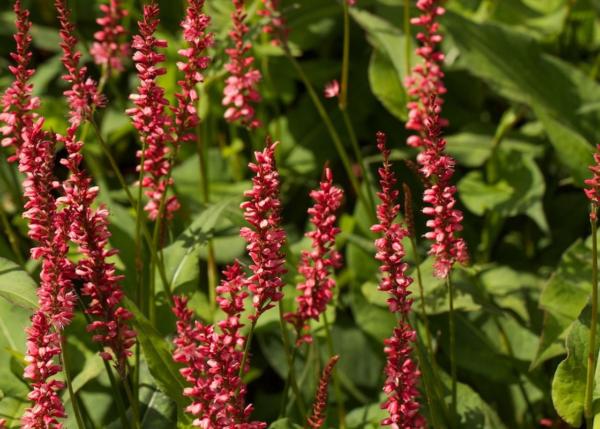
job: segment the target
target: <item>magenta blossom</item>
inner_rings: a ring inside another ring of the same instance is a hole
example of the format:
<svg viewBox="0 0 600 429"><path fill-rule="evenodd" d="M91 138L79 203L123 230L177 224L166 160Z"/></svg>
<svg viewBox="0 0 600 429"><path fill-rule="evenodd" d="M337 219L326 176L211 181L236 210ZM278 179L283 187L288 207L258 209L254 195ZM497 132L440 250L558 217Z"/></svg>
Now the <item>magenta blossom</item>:
<svg viewBox="0 0 600 429"><path fill-rule="evenodd" d="M262 0L263 7L257 11L257 14L265 18L266 23L262 26L263 32L270 35L272 44L276 46L280 46L287 42L287 38L290 30L287 28L286 21L283 17L280 11L280 0Z"/></svg>
<svg viewBox="0 0 600 429"><path fill-rule="evenodd" d="M159 8L156 3L144 6L143 18L139 23L139 34L134 36L132 46L135 50L133 57L138 72L139 82L137 92L129 97L136 105L127 111L133 122L134 127L138 130L143 149L138 152L138 156L143 162L143 170L144 176L140 185L144 188L149 200L145 208L152 220L157 219L163 203L164 212L169 219L180 206L176 196L164 197L169 186L173 183L170 173L172 167L169 156L174 144L172 136L172 121L166 112L167 102L164 89L157 84L157 78L165 74L167 70L159 65L165 60L165 55L157 51L167 47L167 41L155 38L155 33L159 23Z"/></svg>
<svg viewBox="0 0 600 429"><path fill-rule="evenodd" d="M308 211L311 222L316 228L305 235L312 240L312 250L302 252L300 265L298 271L305 280L296 287L301 292L297 298L298 306L297 311L286 315L286 319L295 325L297 331L307 330L309 319L318 320L333 297L335 282L332 277L332 271L341 266L341 255L335 248L335 239L340 230L336 225L336 212L342 204L343 192L340 188L333 186L333 177L330 169L325 167L324 178L321 182L319 188L309 193L315 204ZM309 332L299 337L298 342L311 342L312 338Z"/></svg>
<svg viewBox="0 0 600 429"><path fill-rule="evenodd" d="M255 175L253 179L253 188L244 194L249 199L241 204L245 220L251 225L241 229L240 234L247 242L246 249L252 261L250 268L252 274L249 279L249 288L252 293L252 300L255 310L254 319L258 318L262 313L270 308L283 297L281 290L283 286L282 276L286 273L283 249L286 238L285 232L281 226L281 203L279 199L280 183L279 173L275 163L275 148L278 143L271 143L268 139L266 148L261 152L255 152L256 163L250 163L249 167Z"/></svg>
<svg viewBox="0 0 600 429"><path fill-rule="evenodd" d="M388 302L389 310L398 315L398 325L394 330L392 337L384 341L387 360L385 369L386 377L383 390L389 396L382 407L388 411L388 417L382 421L382 425L405 429L419 429L425 427L425 421L419 412L418 391L417 386L420 374L416 364L412 357L412 349L416 334L408 322L408 316L411 311L412 302L408 288L413 280L407 273L408 265L404 260L405 252L402 240L408 236L408 230L395 221L401 211L398 203L399 191L395 188L397 181L390 162L390 152L386 145L386 135L380 131L377 135L377 146L384 159L383 166L379 168L380 190L377 195L381 201L377 208L377 217L379 222L370 229L382 236L375 241L376 259L380 261L381 279L379 289L389 294Z"/></svg>
<svg viewBox="0 0 600 429"><path fill-rule="evenodd" d="M250 30L245 22L247 16L244 7L244 0L232 0L235 8L232 14L233 27L229 34L234 46L225 50L229 58L229 62L224 66L228 74L226 82L222 104L227 107L224 116L228 122L239 122L243 125L252 129L260 126L260 121L256 119L254 105L262 99L257 87L261 79L261 72L253 67L254 57L248 54L253 46L246 36Z"/></svg>
<svg viewBox="0 0 600 429"><path fill-rule="evenodd" d="M334 98L338 96L339 96L340 90L340 85L338 81L337 80L333 80L325 85L324 92L324 96L327 98Z"/></svg>
<svg viewBox="0 0 600 429"><path fill-rule="evenodd" d="M90 52L96 64L107 67L111 70L119 72L124 70L123 62L129 55L130 48L128 43L124 41L125 37L128 34L122 24L124 18L128 15L128 11L122 7L119 0L108 0L108 3L100 5L100 10L104 15L96 20L101 29L94 34L95 41L91 47Z"/></svg>
<svg viewBox="0 0 600 429"><path fill-rule="evenodd" d="M444 278L448 277L455 262L464 263L468 262L468 254L466 244L463 239L458 237L457 233L462 230L462 212L456 208L456 188L451 183L454 172L455 160L445 153L446 142L442 136L442 128L448 123L440 116L443 97L446 91L443 81L444 74L440 67L445 57L438 47L442 40L437 18L445 13L440 0L419 0L416 7L422 11L422 15L411 20L412 24L424 28L416 35L421 44L416 53L423 58L423 63L415 66L412 74L406 81L409 95L414 99L408 103L409 119L405 127L417 133L408 138L407 145L422 149L416 160L420 163L420 172L428 184L422 200L428 205L422 211L431 218L427 223L429 230L424 236L433 242L429 253L435 257L434 273L437 277Z"/></svg>
<svg viewBox="0 0 600 429"><path fill-rule="evenodd" d="M32 86L29 82L35 71L28 68L31 58L30 46L32 38L30 33L31 25L29 18L29 11L22 8L20 0L16 0L13 9L16 16L15 22L17 29L14 39L16 44L16 50L10 54L15 64L8 67L15 80L6 90L2 98L2 111L0 115L0 121L4 124L0 129L2 136L1 144L5 147L14 147L16 155L9 157L10 162L18 160L18 153L23 141L23 131L28 128L32 128L35 120L35 115L33 111L39 107L39 99L32 96Z"/></svg>
<svg viewBox="0 0 600 429"><path fill-rule="evenodd" d="M240 265L236 262L224 272L224 280L217 289L219 305L226 314L226 319L218 323L218 327L193 321L193 314L187 307L187 298L175 297L174 313L177 318L177 336L174 341L175 347L174 360L185 365L180 372L192 386L185 389L183 394L192 400L192 404L185 410L196 417L192 425L206 429L264 429L267 424L260 422L248 422L253 406L245 404L246 387L239 374L246 373L249 367L248 362L244 364L246 368L241 368L246 341L246 337L241 334L240 316L244 309L244 298L248 295L244 290L247 281Z"/></svg>

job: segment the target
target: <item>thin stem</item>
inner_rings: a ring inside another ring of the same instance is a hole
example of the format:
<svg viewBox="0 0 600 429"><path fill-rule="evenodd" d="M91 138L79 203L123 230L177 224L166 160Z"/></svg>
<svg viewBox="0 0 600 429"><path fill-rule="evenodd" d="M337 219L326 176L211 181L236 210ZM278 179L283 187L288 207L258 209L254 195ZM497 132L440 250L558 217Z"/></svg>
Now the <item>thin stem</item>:
<svg viewBox="0 0 600 429"><path fill-rule="evenodd" d="M218 280L218 272L214 248L214 243L212 238L209 238L207 242L207 259L208 275L209 297L209 303L212 315L216 310L216 291ZM202 184L202 194L203 202L207 205L210 201L210 187L208 179L208 166L206 160L205 148L201 133L201 128L198 124L196 128L196 149L198 154L200 173Z"/></svg>
<svg viewBox="0 0 600 429"><path fill-rule="evenodd" d="M78 428L82 429L86 428L80 411L78 398L72 387L72 381L70 363L67 354L67 345L65 336L61 334L61 355L63 366L63 371L71 402Z"/></svg>
<svg viewBox="0 0 600 429"><path fill-rule="evenodd" d="M134 397L128 381L127 379L123 379L123 386L127 397L131 407L132 413L132 420L134 429L138 429L140 426L140 413L139 408L138 399Z"/></svg>
<svg viewBox="0 0 600 429"><path fill-rule="evenodd" d="M450 278L450 274L446 279L449 301L449 319L450 349L449 353L450 355L451 377L451 420L454 427L457 423L457 374L456 351L456 332L454 308L454 290Z"/></svg>
<svg viewBox="0 0 600 429"><path fill-rule="evenodd" d="M287 406L287 399L289 394L289 390L291 382L291 371L288 371L288 375L287 375L283 391L279 414L279 418L284 418ZM297 348L293 348L292 352L291 367L294 368L295 366L296 354Z"/></svg>
<svg viewBox="0 0 600 429"><path fill-rule="evenodd" d="M290 343L289 333L284 316L283 305L281 301L278 303L280 326L281 328L284 350L287 359L290 383L293 391L296 397L296 402L303 422L306 418L306 407L297 382L295 374L295 370Z"/></svg>
<svg viewBox="0 0 600 429"><path fill-rule="evenodd" d="M405 38L405 76L408 77L411 73L411 57L412 53L411 36L410 11L410 0L404 0L404 9L403 30Z"/></svg>
<svg viewBox="0 0 600 429"><path fill-rule="evenodd" d="M342 0L343 9L344 25L343 48L342 73L341 76L341 86L339 98L339 106L340 110L345 111L347 106L348 92L349 63L350 45L350 21L348 4L346 0Z"/></svg>
<svg viewBox="0 0 600 429"><path fill-rule="evenodd" d="M246 339L246 342L239 371L239 377L242 378L245 372L246 363L248 359L249 353L251 346L251 344L253 337L257 319L255 317L251 323L250 329Z"/></svg>
<svg viewBox="0 0 600 429"><path fill-rule="evenodd" d="M598 307L598 263L597 240L597 215L598 209L596 204L592 204L590 217L592 237L592 279L591 312L591 319L588 358L585 398L585 415L588 428L592 428L594 415L593 408L593 397L594 383L597 361L596 339L597 331Z"/></svg>
<svg viewBox="0 0 600 429"><path fill-rule="evenodd" d="M415 261L415 267L417 274L417 283L419 288L420 298L420 305L421 317L425 326L426 338L426 344L428 353L433 364L435 360L430 328L430 327L426 309L424 287L420 265L421 265L421 260L416 243L415 238L412 234L409 238Z"/></svg>
<svg viewBox="0 0 600 429"><path fill-rule="evenodd" d="M110 383L113 390L117 396L115 399L116 406L118 411L122 426L126 428L132 427L131 426L127 418L121 391L119 388L114 375L110 366L106 360L102 359L104 365L106 370L109 377Z"/></svg>
<svg viewBox="0 0 600 429"><path fill-rule="evenodd" d="M340 429L346 428L344 403L343 401L338 374L335 366L332 373L334 389L336 397L336 401L338 410L339 425ZM334 346L330 326L326 312L323 312L323 318L324 324L327 344L329 356L334 356L335 354Z"/></svg>
<svg viewBox="0 0 600 429"><path fill-rule="evenodd" d="M353 171L351 162L343 145L342 141L318 95L298 61L292 55L286 46L284 51L288 59L292 64L299 76L308 92L308 93L332 140L348 176L354 191L357 197L367 210L372 222L376 223L375 212L375 208L369 204L363 193L359 183Z"/></svg>

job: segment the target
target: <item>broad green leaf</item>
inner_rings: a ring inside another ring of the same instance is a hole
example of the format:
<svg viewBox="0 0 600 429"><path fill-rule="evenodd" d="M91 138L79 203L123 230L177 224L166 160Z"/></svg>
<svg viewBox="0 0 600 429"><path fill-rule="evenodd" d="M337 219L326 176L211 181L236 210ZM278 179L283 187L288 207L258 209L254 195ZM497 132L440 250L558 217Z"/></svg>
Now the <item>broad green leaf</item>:
<svg viewBox="0 0 600 429"><path fill-rule="evenodd" d="M458 187L460 197L464 205L473 213L480 216L489 210L493 210L500 205L509 201L514 190L504 178L493 184L487 183L482 172L478 170L469 173L460 180Z"/></svg>
<svg viewBox="0 0 600 429"><path fill-rule="evenodd" d="M38 305L38 301L36 293L37 286L34 280L21 268L10 260L0 257L0 296L14 304L27 309L35 309Z"/></svg>
<svg viewBox="0 0 600 429"><path fill-rule="evenodd" d="M283 418L276 421L272 423L269 427L269 429L300 429L303 427L292 422L287 418Z"/></svg>
<svg viewBox="0 0 600 429"><path fill-rule="evenodd" d="M170 398L176 402L180 411L184 410L187 406L189 401L183 396L183 390L187 386L179 371L178 365L173 361L172 352L172 348L169 344L154 328L150 323L130 300L126 299L125 302L127 307L134 315L132 322L138 335L138 340L142 348L149 370L160 389Z"/></svg>
<svg viewBox="0 0 600 429"><path fill-rule="evenodd" d="M567 351L567 357L557 367L552 383L552 399L556 410L562 419L574 427L579 427L582 422L585 394L587 366L587 359L589 351L590 321L590 312L588 307L570 327L566 343ZM597 339L595 354L598 355L599 343Z"/></svg>
<svg viewBox="0 0 600 429"><path fill-rule="evenodd" d="M397 118L403 121L407 120L407 115L406 102L407 104L406 92L403 86L399 75L393 64L386 54L374 50L371 57L368 73L369 77L369 83L374 94L387 110Z"/></svg>

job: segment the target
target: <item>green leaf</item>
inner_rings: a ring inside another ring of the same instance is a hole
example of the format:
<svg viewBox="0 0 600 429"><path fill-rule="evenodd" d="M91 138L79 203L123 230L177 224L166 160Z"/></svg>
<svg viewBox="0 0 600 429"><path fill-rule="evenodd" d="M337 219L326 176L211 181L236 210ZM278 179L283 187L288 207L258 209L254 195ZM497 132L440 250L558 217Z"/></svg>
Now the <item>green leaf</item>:
<svg viewBox="0 0 600 429"><path fill-rule="evenodd" d="M181 413L187 406L189 402L183 395L183 390L187 386L179 371L178 365L173 361L172 354L172 348L166 340L154 329L149 320L146 319L132 301L124 299L126 306L134 315L132 322L138 334L138 340L141 346L150 372L160 389L170 398L176 402Z"/></svg>
<svg viewBox="0 0 600 429"><path fill-rule="evenodd" d="M399 75L392 62L387 55L374 49L371 58L368 71L369 81L373 93L389 112L399 119L403 121L407 120L407 110L406 106L407 100L406 94Z"/></svg>
<svg viewBox="0 0 600 429"><path fill-rule="evenodd" d="M14 304L27 309L35 309L38 305L38 301L36 293L37 286L34 280L21 268L10 260L0 257L0 296Z"/></svg>
<svg viewBox="0 0 600 429"><path fill-rule="evenodd" d="M564 421L575 427L579 427L582 421L584 406L587 369L587 357L589 352L590 318L590 312L588 307L577 320L570 327L566 343L567 349L567 357L557 367L552 383L552 398L556 411ZM598 340L594 353L598 355Z"/></svg>
<svg viewBox="0 0 600 429"><path fill-rule="evenodd" d="M276 421L272 423L269 427L271 429L300 429L303 427L292 422L287 418L283 418Z"/></svg>

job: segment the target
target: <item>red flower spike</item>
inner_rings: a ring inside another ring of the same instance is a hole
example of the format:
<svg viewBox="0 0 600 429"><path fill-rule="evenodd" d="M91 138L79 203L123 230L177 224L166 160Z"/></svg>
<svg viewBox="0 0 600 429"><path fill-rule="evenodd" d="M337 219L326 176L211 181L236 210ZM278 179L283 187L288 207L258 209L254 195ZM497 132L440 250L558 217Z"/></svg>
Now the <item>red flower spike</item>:
<svg viewBox="0 0 600 429"><path fill-rule="evenodd" d="M62 185L63 195L58 201L65 206L65 212L69 219L69 238L77 246L82 257L77 263L75 274L83 281L82 294L90 299L86 312L93 320L86 329L93 333L93 339L108 350L100 353L105 360L114 360L116 368L120 376L124 377L126 373L126 360L131 354L131 348L135 342L135 332L130 328L128 320L132 318L132 314L120 305L124 294L119 284L121 276L117 275L114 265L107 260L118 253L115 249L109 249L108 211L105 207L93 208L99 189L92 186L92 181L81 167L83 156L81 152L84 143L77 139L77 133L83 120L90 119L94 107L80 108L85 99L92 94L97 94L95 83L86 76L88 70L79 64L81 53L76 50L77 41L73 35L74 28L64 1L57 0L56 5L60 20L63 55L63 63L68 73L63 78L72 85L64 94L68 98L71 109L70 116L70 125L65 136L59 137L67 149L68 157L60 162L70 171L70 176Z"/></svg>
<svg viewBox="0 0 600 429"><path fill-rule="evenodd" d="M262 28L264 33L271 35L271 43L276 46L280 46L286 43L289 34L289 30L286 25L286 21L282 16L280 9L280 0L262 0L263 7L257 11L258 15L263 17L266 21Z"/></svg>
<svg viewBox="0 0 600 429"><path fill-rule="evenodd" d="M254 57L248 54L252 47L251 42L247 40L248 27L245 22L247 16L244 7L244 0L232 0L235 8L232 14L233 28L229 34L235 46L224 50L231 60L224 66L228 74L226 82L222 104L227 107L224 116L228 122L238 122L251 129L259 127L261 122L255 118L255 110L254 105L262 99L257 87L261 79L260 71L253 67Z"/></svg>
<svg viewBox="0 0 600 429"><path fill-rule="evenodd" d="M143 19L138 23L139 29L139 34L134 36L132 46L135 51L133 57L138 72L139 84L136 93L129 95L136 107L126 110L139 134L144 150L140 150L137 155L143 162L143 168L144 176L140 185L145 189L145 193L149 200L145 207L150 219L156 219L160 211L161 202L164 194L173 182L170 173L172 167L169 156L174 144L173 137L173 124L166 112L166 107L169 103L165 98L165 90L156 83L157 78L165 74L167 70L159 65L165 60L165 55L157 51L167 47L167 41L155 38L155 33L159 23L159 6L155 3L144 6ZM164 213L169 220L180 205L175 195L165 199ZM138 172L142 168L138 165Z"/></svg>
<svg viewBox="0 0 600 429"><path fill-rule="evenodd" d="M103 16L95 20L101 29L94 34L95 41L91 47L90 52L96 64L106 67L110 70L120 72L124 70L123 63L124 59L129 57L130 52L130 48L129 44L123 41L127 33L122 24L125 17L128 16L128 11L121 5L119 0L108 0L108 2L99 6Z"/></svg>
<svg viewBox="0 0 600 429"><path fill-rule="evenodd" d="M30 46L32 38L30 33L31 25L29 18L29 11L21 7L21 0L16 0L13 9L16 16L15 23L18 30L14 36L16 48L10 55L15 64L8 67L15 79L2 96L2 111L0 115L0 121L4 124L0 129L2 136L1 145L5 147L14 147L15 155L8 158L11 163L19 158L19 150L23 142L23 130L33 128L36 116L33 111L39 107L39 98L31 96L33 85L29 82L35 71L29 68L31 57Z"/></svg>
<svg viewBox="0 0 600 429"><path fill-rule="evenodd" d="M181 92L176 94L177 104L174 108L175 123L178 136L178 143L196 140L195 132L187 132L198 126L199 120L197 109L198 97L196 86L204 80L202 73L210 63L210 57L206 56L206 50L214 44L214 38L212 33L206 32L211 18L202 11L206 0L188 0L188 4L185 17L181 24L183 31L183 36L187 43L187 47L178 52L185 59L177 64L179 70L183 72L183 78L177 82Z"/></svg>
<svg viewBox="0 0 600 429"><path fill-rule="evenodd" d="M427 205L422 211L431 218L427 223L429 230L424 236L433 242L429 253L435 257L434 273L437 277L444 278L448 277L455 262L468 263L468 253L466 244L462 238L457 237L457 233L462 230L462 212L456 208L456 188L450 184L454 173L454 159L445 153L446 141L443 139L441 129L448 124L440 115L446 89L443 82L444 72L440 69L445 56L437 49L443 38L439 31L440 26L437 18L445 13L441 0L418 0L417 8L422 11L421 15L411 20L412 24L424 28L416 35L421 45L416 51L424 61L414 67L411 75L406 80L406 87L413 100L408 103L409 117L406 128L417 132L408 138L407 145L422 149L417 159L421 167L419 171L428 183L423 199Z"/></svg>
<svg viewBox="0 0 600 429"><path fill-rule="evenodd" d="M342 256L335 248L335 239L340 230L335 225L337 219L336 212L342 204L343 192L340 188L333 186L333 177L330 168L325 168L322 180L319 189L313 190L310 195L315 204L308 210L311 222L316 228L305 235L312 240L312 250L302 252L300 266L297 271L304 277L304 281L296 287L302 293L297 298L298 308L295 313L286 314L286 320L295 325L298 332L308 328L309 319L318 320L333 297L333 290L336 282L331 278L332 270L340 267ZM298 338L299 343L312 341L312 335L308 332Z"/></svg>
<svg viewBox="0 0 600 429"><path fill-rule="evenodd" d="M73 265L67 260L68 246L68 228L70 221L65 211L57 211L57 200L52 196L56 186L53 174L55 147L55 137L42 130L43 120L39 118L32 127L22 133L23 140L19 153L19 170L26 175L23 183L25 202L25 211L23 215L29 221L29 236L36 244L31 253L33 258L43 260L40 276L40 286L37 291L39 306L33 316L31 325L27 330L27 343L25 376L30 382L31 391L27 397L34 403L25 412L22 419L23 429L35 429L61 428L60 419L65 417L65 411L60 396L60 391L63 387L63 383L51 378L62 370L57 358L61 351L60 331L72 320L76 297L72 284L74 274Z"/></svg>
<svg viewBox="0 0 600 429"><path fill-rule="evenodd" d="M328 402L328 386L335 366L339 359L338 355L331 357L322 373L315 398L312 415L307 420L307 424L310 429L320 429L323 425L325 421Z"/></svg>
<svg viewBox="0 0 600 429"><path fill-rule="evenodd" d="M173 311L177 319L177 336L174 341L176 347L173 359L185 366L179 371L192 386L184 389L184 395L191 398L192 404L185 410L196 417L192 425L206 429L238 428L249 429L264 429L267 424L260 422L248 422L253 406L245 404L246 387L239 375L246 341L246 337L241 334L240 316L244 309L244 299L248 294L243 290L246 284L245 275L237 262L224 271L224 280L217 289L219 305L227 315L226 319L218 323L220 333L214 325L205 325L197 321L193 321L193 314L187 307L187 299L182 297L174 297L175 304ZM246 361L247 368L240 372L244 373L249 369Z"/></svg>
<svg viewBox="0 0 600 429"><path fill-rule="evenodd" d="M386 378L383 389L389 398L381 406L388 411L389 416L380 423L385 426L404 429L419 429L425 427L425 421L419 412L418 391L417 386L420 375L417 366L412 357L412 349L416 334L407 320L411 311L412 303L408 289L413 280L407 273L408 266L404 261L405 252L402 240L408 236L408 230L394 221L401 211L398 203L399 191L394 188L397 182L390 161L390 152L386 145L386 135L380 131L377 135L377 146L384 159L383 166L379 168L380 186L381 190L377 194L381 202L377 207L378 224L374 225L371 230L382 235L375 241L376 259L380 261L380 271L382 275L379 290L389 293L388 304L390 311L399 315L399 321L391 338L385 340L385 352L387 359L385 370Z"/></svg>
<svg viewBox="0 0 600 429"><path fill-rule="evenodd" d="M594 154L594 164L588 167L592 174L592 178L584 180L586 185L587 185L587 189L584 190L585 194L592 204L593 204L597 207L600 206L600 145L598 145ZM595 211L590 212L590 216L594 221L597 215Z"/></svg>
<svg viewBox="0 0 600 429"><path fill-rule="evenodd" d="M256 163L249 163L249 168L255 175L253 179L253 188L244 194L249 199L241 204L245 220L251 225L241 229L240 234L247 242L246 249L252 261L250 268L252 275L248 278L249 289L252 294L252 301L256 311L251 317L256 320L262 313L271 308L283 297L282 291L283 283L282 278L285 273L283 248L286 238L285 232L281 226L281 203L279 199L280 182L279 175L275 163L274 151L277 144L267 140L267 147L261 152L255 152Z"/></svg>

